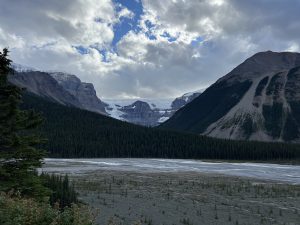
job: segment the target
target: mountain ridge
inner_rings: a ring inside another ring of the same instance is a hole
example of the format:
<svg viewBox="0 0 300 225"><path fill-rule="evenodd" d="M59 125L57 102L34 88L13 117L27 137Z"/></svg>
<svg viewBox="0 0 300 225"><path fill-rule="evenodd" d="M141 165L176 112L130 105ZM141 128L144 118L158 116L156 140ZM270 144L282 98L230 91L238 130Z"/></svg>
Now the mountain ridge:
<svg viewBox="0 0 300 225"><path fill-rule="evenodd" d="M135 124L146 126L156 126L170 118L177 110L192 100L200 94L199 91L185 94L175 99L163 104L158 100L141 99L133 100L127 100L127 104L116 104L113 102L109 104L98 98L93 84L83 82L75 75L63 72L51 71L40 71L34 68L14 63L12 67L14 70L14 74L9 76L10 81L16 85L27 89L28 91L40 96L47 98L64 105L69 105L95 112Z"/></svg>
<svg viewBox="0 0 300 225"><path fill-rule="evenodd" d="M36 70L27 69L27 67L23 67L19 65L18 67L13 65L13 69L17 69L12 72L9 77L9 81L14 84L18 86L26 89L26 90L39 96L47 98L64 105L69 105L88 110L93 111L106 115L105 104L96 96L96 92L92 84L81 82L81 80L74 75L65 74L66 82L74 85L73 91L71 87L66 87L65 83L56 76L58 73L48 72L44 72ZM62 74L64 73L60 73L60 76L63 77ZM72 83L70 79L73 79L73 83Z"/></svg>
<svg viewBox="0 0 300 225"><path fill-rule="evenodd" d="M201 94L198 90L194 92L186 93L181 96L174 99L175 100L167 99L162 100L156 99L144 99L124 100L117 101L119 100L110 100L108 105L106 108L106 110L111 117L121 120L140 125L154 127L152 126L157 126L162 123L169 119L176 111L182 107L187 104Z"/></svg>

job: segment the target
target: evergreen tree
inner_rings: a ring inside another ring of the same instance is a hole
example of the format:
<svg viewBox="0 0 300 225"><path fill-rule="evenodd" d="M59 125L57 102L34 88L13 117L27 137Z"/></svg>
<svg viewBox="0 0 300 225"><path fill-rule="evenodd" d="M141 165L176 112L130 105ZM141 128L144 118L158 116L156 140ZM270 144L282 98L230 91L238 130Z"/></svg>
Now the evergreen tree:
<svg viewBox="0 0 300 225"><path fill-rule="evenodd" d="M3 48L3 52L0 52L0 191L6 191L13 190L20 193L21 195L36 196L43 196L46 192L47 189L42 186L40 179L37 174L36 168L41 166L44 155L44 151L43 151L34 147L42 142L42 140L40 136L34 133L34 129L40 125L42 121L40 115L31 110L21 110L19 106L21 102L21 97L22 89L13 85L8 82L8 75L11 71L10 66L11 61L8 57L8 50Z"/></svg>
<svg viewBox="0 0 300 225"><path fill-rule="evenodd" d="M149 128L131 124L77 108L65 106L55 103L43 98L28 93L23 95L23 109L34 109L42 113L46 119L40 131L49 139L44 147L48 150L51 157L77 158L110 157L177 158L202 159L253 160L285 160L300 161L300 144L274 143L268 143L252 141L238 141L219 139L193 134L177 132L155 128Z"/></svg>
<svg viewBox="0 0 300 225"><path fill-rule="evenodd" d="M77 194L75 190L74 184L71 184L67 175L64 176L52 174L47 174L43 173L42 172L41 177L45 186L51 190L51 192L49 200L51 205L53 206L57 203L59 203L60 208L70 207L73 203L78 203Z"/></svg>

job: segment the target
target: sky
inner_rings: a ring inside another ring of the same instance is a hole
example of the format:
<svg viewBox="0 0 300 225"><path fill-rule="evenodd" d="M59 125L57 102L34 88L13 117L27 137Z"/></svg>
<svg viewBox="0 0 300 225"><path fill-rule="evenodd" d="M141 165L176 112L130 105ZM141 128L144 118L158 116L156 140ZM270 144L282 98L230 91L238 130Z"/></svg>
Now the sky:
<svg viewBox="0 0 300 225"><path fill-rule="evenodd" d="M139 98L170 98L179 96L187 92L199 90L207 87L226 74L249 57L257 52L270 50L300 52L300 0L160 0L4 0L0 0L0 48L9 47L11 59L16 63L42 70L61 71L77 75L82 81L93 83L99 97L104 99Z"/></svg>

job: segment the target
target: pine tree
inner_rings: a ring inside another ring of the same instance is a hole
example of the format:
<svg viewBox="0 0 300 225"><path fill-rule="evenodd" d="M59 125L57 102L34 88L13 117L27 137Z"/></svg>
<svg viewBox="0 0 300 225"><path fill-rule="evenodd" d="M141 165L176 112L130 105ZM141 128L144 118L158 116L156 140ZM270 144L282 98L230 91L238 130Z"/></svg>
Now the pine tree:
<svg viewBox="0 0 300 225"><path fill-rule="evenodd" d="M13 85L8 82L8 76L11 71L10 67L11 61L8 57L8 50L3 48L3 52L0 52L0 191L8 191L12 190L18 192L22 195L35 196L42 196L46 193L46 189L42 185L36 171L37 167L41 166L43 157L45 152L34 147L42 142L42 138L33 131L40 125L42 121L40 115L31 110L20 110L19 106L21 102L22 93L22 89Z"/></svg>

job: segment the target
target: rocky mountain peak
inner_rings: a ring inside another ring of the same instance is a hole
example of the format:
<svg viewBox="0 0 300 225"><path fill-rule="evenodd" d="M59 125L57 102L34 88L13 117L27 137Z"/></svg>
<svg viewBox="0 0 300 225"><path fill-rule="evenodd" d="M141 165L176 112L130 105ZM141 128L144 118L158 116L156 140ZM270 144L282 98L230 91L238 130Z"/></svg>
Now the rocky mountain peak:
<svg viewBox="0 0 300 225"><path fill-rule="evenodd" d="M300 65L300 53L286 52L277 52L267 51L265 52L260 52L255 54L246 60L241 64L232 70L230 73L218 80L218 82L226 80L229 82L236 80L240 81L257 79L261 74L271 73L275 71L283 71L288 70L299 65Z"/></svg>
<svg viewBox="0 0 300 225"><path fill-rule="evenodd" d="M60 72L51 72L50 75L67 91L78 99L80 103L85 109L103 114L107 114L105 108L106 104L99 99L96 94L93 84L81 82L79 78L74 75Z"/></svg>
<svg viewBox="0 0 300 225"><path fill-rule="evenodd" d="M93 84L81 82L79 78L74 75L60 72L44 72L28 67L17 64L13 64L12 67L15 72L11 75L9 77L10 82L14 83L15 85L26 88L27 91L35 94L49 99L65 105L69 105L77 107L107 115L105 108L106 104L99 99L96 94Z"/></svg>
<svg viewBox="0 0 300 225"><path fill-rule="evenodd" d="M128 106L123 107L125 108L132 109L134 111L150 111L151 109L150 105L146 102L139 100L137 101L136 101L132 104Z"/></svg>
<svg viewBox="0 0 300 225"><path fill-rule="evenodd" d="M268 51L256 54L245 61L225 76L220 79L192 102L176 112L174 116L163 124L163 127L199 133L214 137L230 139L247 140L272 141L283 141L300 142L300 54L296 53L284 52L280 53Z"/></svg>

